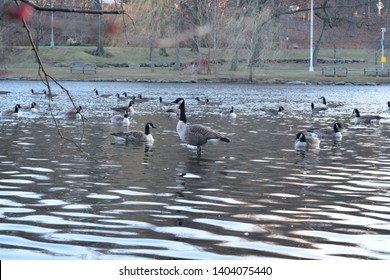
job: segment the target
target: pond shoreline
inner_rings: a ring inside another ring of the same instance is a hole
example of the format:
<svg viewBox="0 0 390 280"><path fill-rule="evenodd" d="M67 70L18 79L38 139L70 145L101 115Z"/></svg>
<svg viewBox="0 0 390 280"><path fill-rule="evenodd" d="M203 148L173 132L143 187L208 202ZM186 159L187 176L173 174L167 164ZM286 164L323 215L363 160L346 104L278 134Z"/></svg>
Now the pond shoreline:
<svg viewBox="0 0 390 280"><path fill-rule="evenodd" d="M206 83L215 84L237 84L272 85L279 85L283 84L290 85L327 85L342 86L346 85L367 86L373 86L386 85L390 84L390 82L358 82L336 81L314 81L312 82L296 80L288 80L274 79L274 78L250 81L246 79L234 78L229 79L225 78L182 79L113 79L109 79L100 78L96 79L92 79L88 80L82 79L56 79L56 81L61 82L67 81L76 82L118 82L141 83L175 83L180 84L191 83L208 84ZM37 78L13 77L15 78L0 78L0 81L41 81Z"/></svg>

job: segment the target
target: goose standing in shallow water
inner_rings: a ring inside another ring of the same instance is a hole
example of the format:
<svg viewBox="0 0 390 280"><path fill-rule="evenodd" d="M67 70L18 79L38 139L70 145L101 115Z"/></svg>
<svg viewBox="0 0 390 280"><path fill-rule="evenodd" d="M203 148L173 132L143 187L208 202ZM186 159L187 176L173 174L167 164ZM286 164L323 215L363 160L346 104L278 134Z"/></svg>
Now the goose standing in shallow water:
<svg viewBox="0 0 390 280"><path fill-rule="evenodd" d="M111 133L112 137L113 135L114 137L117 142L124 143L135 143L133 144L142 143L151 144L154 142L154 138L150 132L150 128L157 128L150 122L149 122L145 125L145 129L144 132L140 131L133 131L125 132Z"/></svg>
<svg viewBox="0 0 390 280"><path fill-rule="evenodd" d="M295 149L299 150L306 149L319 149L320 141L320 139L314 135L310 136L308 133L306 134L302 132L298 132L296 135L295 142L295 146L294 144Z"/></svg>
<svg viewBox="0 0 390 280"><path fill-rule="evenodd" d="M377 124L382 117L381 117L377 115L360 115L360 111L359 110L355 108L353 111L352 115L355 115L355 118L354 123L357 124Z"/></svg>
<svg viewBox="0 0 390 280"><path fill-rule="evenodd" d="M19 117L19 109L22 107L19 104L15 105L15 106L13 110L9 110L3 111L1 115L5 117L17 117L15 118Z"/></svg>
<svg viewBox="0 0 390 280"><path fill-rule="evenodd" d="M179 104L180 114L179 120L177 126L177 131L181 140L192 146L197 146L197 157L199 158L201 155L201 147L205 144L210 140L216 140L228 143L231 141L222 134L213 130L206 126L199 124L195 124L187 125L187 122L185 108L185 102L183 98L177 98L173 103Z"/></svg>
<svg viewBox="0 0 390 280"><path fill-rule="evenodd" d="M308 132L316 134L320 139L328 138L328 139L332 138L337 141L341 141L342 137L340 130L342 127L340 123L336 122L336 124L335 122L332 129L330 128L322 128L316 129L314 128L308 129Z"/></svg>

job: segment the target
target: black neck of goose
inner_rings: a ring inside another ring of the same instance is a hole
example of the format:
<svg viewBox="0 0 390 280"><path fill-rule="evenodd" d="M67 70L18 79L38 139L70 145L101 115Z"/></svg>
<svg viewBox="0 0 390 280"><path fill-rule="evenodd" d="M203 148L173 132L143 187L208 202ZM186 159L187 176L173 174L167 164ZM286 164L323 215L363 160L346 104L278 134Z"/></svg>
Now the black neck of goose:
<svg viewBox="0 0 390 280"><path fill-rule="evenodd" d="M145 135L149 135L150 133L150 129L149 124L148 122L145 126Z"/></svg>
<svg viewBox="0 0 390 280"><path fill-rule="evenodd" d="M335 133L339 132L339 128L337 124L334 124L334 131Z"/></svg>
<svg viewBox="0 0 390 280"><path fill-rule="evenodd" d="M355 113L357 118L358 117L359 119L360 115L360 113L356 108Z"/></svg>
<svg viewBox="0 0 390 280"><path fill-rule="evenodd" d="M183 123L187 123L186 115L185 110L185 101L183 100L179 107L180 111L180 115L179 120L185 122Z"/></svg>
<svg viewBox="0 0 390 280"><path fill-rule="evenodd" d="M18 113L19 109L19 107L17 106L15 106L14 113Z"/></svg>

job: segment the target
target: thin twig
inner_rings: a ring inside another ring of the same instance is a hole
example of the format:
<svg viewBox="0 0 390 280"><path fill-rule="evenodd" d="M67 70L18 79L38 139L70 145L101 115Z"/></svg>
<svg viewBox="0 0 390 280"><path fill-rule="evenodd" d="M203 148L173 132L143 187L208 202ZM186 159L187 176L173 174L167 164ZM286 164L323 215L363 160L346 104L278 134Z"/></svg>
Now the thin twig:
<svg viewBox="0 0 390 280"><path fill-rule="evenodd" d="M70 94L69 90L64 87L55 79L45 71L42 61L32 37L31 32L24 18L22 18L23 27L26 29L29 40L38 63L38 73L41 80L43 84L47 87L48 91L49 107L50 113L55 124L57 131L61 138L68 141L72 143L82 152L82 141L84 137L84 132L85 118L80 114L82 117L83 126L82 133L80 140L80 144L76 143L75 141L71 139L66 137L62 134L57 122L56 118L53 113L51 105L52 97L52 93L50 83L50 81L54 82L57 85L66 93L75 109L77 108L75 102ZM18 8L20 5L17 0L14 0ZM24 2L24 1L18 0Z"/></svg>

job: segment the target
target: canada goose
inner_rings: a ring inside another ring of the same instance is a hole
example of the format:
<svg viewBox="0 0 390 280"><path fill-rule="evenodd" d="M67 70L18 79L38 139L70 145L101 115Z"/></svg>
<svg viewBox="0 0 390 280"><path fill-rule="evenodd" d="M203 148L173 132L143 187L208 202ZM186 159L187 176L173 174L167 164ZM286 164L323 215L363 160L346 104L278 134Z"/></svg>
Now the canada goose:
<svg viewBox="0 0 390 280"><path fill-rule="evenodd" d="M2 112L2 116L9 117L19 117L19 109L22 107L18 104L16 104L13 110L7 110Z"/></svg>
<svg viewBox="0 0 390 280"><path fill-rule="evenodd" d="M133 115L135 111L133 106L134 102L135 101L131 100L130 101L128 106L121 106L112 108L112 110L119 112L126 112L126 111L131 115Z"/></svg>
<svg viewBox="0 0 390 280"><path fill-rule="evenodd" d="M282 116L284 114L284 110L285 110L283 106L279 106L278 109L272 109L274 108L266 109L261 110L270 115L275 115Z"/></svg>
<svg viewBox="0 0 390 280"><path fill-rule="evenodd" d="M96 96L99 97L104 98L108 98L112 96L112 94L99 94L98 90L95 88L94 91Z"/></svg>
<svg viewBox="0 0 390 280"><path fill-rule="evenodd" d="M210 99L208 98L206 98L206 105L219 105L222 103L215 101L210 101Z"/></svg>
<svg viewBox="0 0 390 280"><path fill-rule="evenodd" d="M134 143L142 143L144 142L148 144L152 144L154 142L154 138L150 132L150 128L157 128L150 122L149 122L145 125L145 129L144 132L140 131L119 132L115 133L111 133L112 137L113 135L114 137L117 142Z"/></svg>
<svg viewBox="0 0 390 280"><path fill-rule="evenodd" d="M122 97L118 92L115 96L117 97L117 101L125 101L132 98L133 97L128 96L126 92L124 92Z"/></svg>
<svg viewBox="0 0 390 280"><path fill-rule="evenodd" d="M20 109L32 112L36 112L36 108L37 106L36 102L32 102L32 104L28 106L24 106Z"/></svg>
<svg viewBox="0 0 390 280"><path fill-rule="evenodd" d="M128 125L130 124L129 115L127 111L126 111L124 115L122 116L112 116L111 119L111 123L115 124L119 124Z"/></svg>
<svg viewBox="0 0 390 280"><path fill-rule="evenodd" d="M162 106L167 106L171 105L171 102L169 102L163 101L162 97L159 97L159 105Z"/></svg>
<svg viewBox="0 0 390 280"><path fill-rule="evenodd" d="M323 105L327 108L336 108L342 106L343 106L343 104L329 103L327 103L326 99L323 95L322 97L319 98L322 99L323 103Z"/></svg>
<svg viewBox="0 0 390 280"><path fill-rule="evenodd" d="M51 93L51 89L49 95L45 89L44 89L42 90L43 94L50 98L57 96L59 95L57 94L56 94L52 92Z"/></svg>
<svg viewBox="0 0 390 280"><path fill-rule="evenodd" d="M201 101L199 97L196 97L195 100L197 100L199 106L200 105L220 105L220 103L219 102L211 101L209 100L211 99L207 98L203 101L202 99Z"/></svg>
<svg viewBox="0 0 390 280"><path fill-rule="evenodd" d="M342 127L340 123L336 122L336 124L335 122L332 129L330 128L322 128L316 129L314 128L308 129L308 133L309 132L316 134L320 139L327 138L332 138L337 141L341 141L342 137L340 130Z"/></svg>
<svg viewBox="0 0 390 280"><path fill-rule="evenodd" d="M311 106L312 114L314 114L321 113L327 110L327 108L323 107L315 107L313 102L312 104L311 102Z"/></svg>
<svg viewBox="0 0 390 280"><path fill-rule="evenodd" d="M198 105L206 105L207 104L207 100L202 101L204 100L202 100L198 97L196 97L195 100L197 101Z"/></svg>
<svg viewBox="0 0 390 280"><path fill-rule="evenodd" d="M36 91L33 89L30 90L32 94L36 95L45 94L45 90L40 91Z"/></svg>
<svg viewBox="0 0 390 280"><path fill-rule="evenodd" d="M233 119L237 117L236 113L234 112L234 108L233 105L229 111L221 111L220 113L221 117L233 118Z"/></svg>
<svg viewBox="0 0 390 280"><path fill-rule="evenodd" d="M142 103L144 102L148 102L152 100L152 98L148 98L144 97L140 94L138 94L137 97L139 99L135 99L134 101Z"/></svg>
<svg viewBox="0 0 390 280"><path fill-rule="evenodd" d="M183 98L177 98L173 103L179 104L180 113L180 117L177 126L177 131L181 140L185 142L190 145L197 147L197 156L200 157L201 155L201 146L205 144L210 140L217 140L229 143L231 139L229 139L222 134L213 130L210 128L200 124L187 125L187 122L185 110L185 102Z"/></svg>
<svg viewBox="0 0 390 280"><path fill-rule="evenodd" d="M380 119L382 119L383 118L377 115L360 115L360 111L359 110L355 108L353 111L352 115L356 114L355 115L355 121L354 119L355 124L373 124L378 123Z"/></svg>
<svg viewBox="0 0 390 280"><path fill-rule="evenodd" d="M318 149L320 144L320 140L317 136L312 134L310 136L309 133L306 134L302 132L298 132L296 135L294 148L298 150L303 149L313 148Z"/></svg>
<svg viewBox="0 0 390 280"><path fill-rule="evenodd" d="M69 120L73 120L80 119L82 118L80 112L82 108L80 105L79 107L75 109L77 110L72 110L65 113L65 118Z"/></svg>

